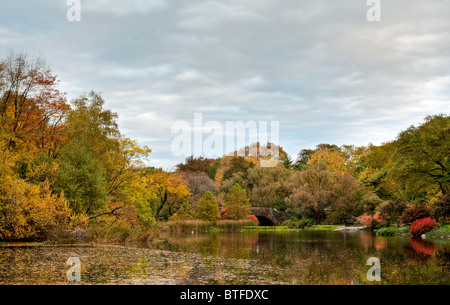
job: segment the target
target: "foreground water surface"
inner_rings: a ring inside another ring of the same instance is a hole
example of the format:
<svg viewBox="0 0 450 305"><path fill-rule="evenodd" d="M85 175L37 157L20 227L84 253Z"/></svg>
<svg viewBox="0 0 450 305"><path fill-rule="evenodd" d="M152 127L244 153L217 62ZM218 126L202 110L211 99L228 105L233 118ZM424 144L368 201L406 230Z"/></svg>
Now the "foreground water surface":
<svg viewBox="0 0 450 305"><path fill-rule="evenodd" d="M154 248L135 246L98 245L92 246L38 246L34 244L0 244L0 284L68 284L67 273L70 268L66 264L70 257L78 258L80 262L80 281L70 283L91 284L230 284L236 285L245 284L289 285L301 284L450 284L450 240L427 241L405 237L377 237L373 233L364 231L352 232L332 232L291 231L287 232L248 232L189 234L168 235ZM378 258L381 263L381 281L369 281L366 274L372 266L366 264L370 257Z"/></svg>

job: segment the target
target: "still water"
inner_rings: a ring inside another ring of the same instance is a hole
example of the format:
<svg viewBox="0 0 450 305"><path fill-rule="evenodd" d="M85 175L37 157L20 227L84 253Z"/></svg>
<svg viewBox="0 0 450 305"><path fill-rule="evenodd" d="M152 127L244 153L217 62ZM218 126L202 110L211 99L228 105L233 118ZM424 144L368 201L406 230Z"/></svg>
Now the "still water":
<svg viewBox="0 0 450 305"><path fill-rule="evenodd" d="M91 284L245 284L289 285L303 284L450 284L450 240L428 241L403 237L376 237L372 232L331 232L292 231L288 232L251 232L166 235L156 247L99 245L91 246L38 246L31 244L0 244L0 284L67 284L68 258L73 257L79 258L81 265L80 272L81 282L72 283ZM381 281L369 281L366 274L372 266L366 264L370 257L379 258L381 265Z"/></svg>

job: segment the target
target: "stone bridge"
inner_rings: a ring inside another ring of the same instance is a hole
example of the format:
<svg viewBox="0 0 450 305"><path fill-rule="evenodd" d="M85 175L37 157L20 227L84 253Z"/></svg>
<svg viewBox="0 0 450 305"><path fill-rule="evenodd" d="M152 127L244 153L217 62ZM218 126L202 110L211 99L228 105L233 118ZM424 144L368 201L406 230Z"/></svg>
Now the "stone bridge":
<svg viewBox="0 0 450 305"><path fill-rule="evenodd" d="M276 226L281 225L282 222L289 219L290 213L290 209L289 209L285 212L274 209L262 207L251 207L250 209L252 214L257 217L261 226Z"/></svg>

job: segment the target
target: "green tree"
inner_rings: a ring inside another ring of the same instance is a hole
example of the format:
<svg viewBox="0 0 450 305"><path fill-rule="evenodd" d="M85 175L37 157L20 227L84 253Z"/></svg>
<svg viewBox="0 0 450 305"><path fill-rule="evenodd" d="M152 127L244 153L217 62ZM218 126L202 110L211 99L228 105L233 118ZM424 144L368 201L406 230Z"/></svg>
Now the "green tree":
<svg viewBox="0 0 450 305"><path fill-rule="evenodd" d="M395 167L392 156L394 155L396 147L395 143L391 142L387 142L380 146L370 146L367 153L361 157L360 161L357 166L358 170L357 178L369 189L382 199L385 200L394 200L400 198L403 187L402 182L394 177L391 172Z"/></svg>
<svg viewBox="0 0 450 305"><path fill-rule="evenodd" d="M450 116L442 114L440 115L427 116L424 123L417 127L412 126L400 133L396 141L395 162L395 166L392 172L394 177L404 182L405 186L404 198L413 201L423 201L431 196L435 196L440 192L445 195L450 192Z"/></svg>
<svg viewBox="0 0 450 305"><path fill-rule="evenodd" d="M215 197L208 191L205 194L201 199L197 208L197 212L196 217L201 220L212 221L210 222L216 223L219 219L220 217L219 208Z"/></svg>
<svg viewBox="0 0 450 305"><path fill-rule="evenodd" d="M88 95L84 95L79 98L72 101L73 109L68 113L66 121L68 126L67 136L69 140L82 139L90 146L94 154L100 158L104 153L110 149L117 149L119 145L117 139L121 137L117 122L118 114L103 107L105 102L99 93L92 91Z"/></svg>
<svg viewBox="0 0 450 305"><path fill-rule="evenodd" d="M361 203L363 210L371 215L373 215L378 206L380 206L384 201L378 197L375 193L366 189L366 192L361 199Z"/></svg>
<svg viewBox="0 0 450 305"><path fill-rule="evenodd" d="M303 149L298 153L296 161L294 163L294 169L297 170L302 170L304 166L306 166L307 165L310 158L310 157L314 151L315 150L309 149Z"/></svg>
<svg viewBox="0 0 450 305"><path fill-rule="evenodd" d="M287 169L289 169L293 168L294 162L290 156L291 155L286 155L286 157L284 157L281 161L282 165Z"/></svg>
<svg viewBox="0 0 450 305"><path fill-rule="evenodd" d="M246 194L245 190L238 184L235 184L227 193L225 197L225 203L226 215L228 219L236 220L243 219L250 214L250 208L249 199Z"/></svg>
<svg viewBox="0 0 450 305"><path fill-rule="evenodd" d="M82 140L78 140L71 144L67 145L60 150L59 167L57 180L55 190L59 193L63 193L73 211L78 214L92 214L103 210L106 206L106 181L104 175L104 171L100 163L93 157L89 145Z"/></svg>

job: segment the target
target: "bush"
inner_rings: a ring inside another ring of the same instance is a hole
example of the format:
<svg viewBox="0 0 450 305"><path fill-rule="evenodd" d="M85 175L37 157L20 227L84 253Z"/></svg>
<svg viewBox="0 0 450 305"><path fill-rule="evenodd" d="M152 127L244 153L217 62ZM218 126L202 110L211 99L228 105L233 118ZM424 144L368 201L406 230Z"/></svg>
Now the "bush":
<svg viewBox="0 0 450 305"><path fill-rule="evenodd" d="M427 234L427 239L430 238L450 238L450 229L443 226L440 227L435 229L431 231Z"/></svg>
<svg viewBox="0 0 450 305"><path fill-rule="evenodd" d="M23 180L10 176L3 176L0 171L0 241L5 240L23 240L27 239L36 240L42 240L47 238L50 233L53 235L60 231L71 230L77 228L85 228L87 225L87 217L84 215L72 215L71 211L67 202L63 196L58 197L50 191L50 185L47 180L39 186L29 184Z"/></svg>
<svg viewBox="0 0 450 305"><path fill-rule="evenodd" d="M290 218L294 220L301 220L303 217L303 212L300 210L292 210L290 214Z"/></svg>
<svg viewBox="0 0 450 305"><path fill-rule="evenodd" d="M410 227L406 226L402 226L404 227L400 227L397 229L398 235L408 235Z"/></svg>
<svg viewBox="0 0 450 305"><path fill-rule="evenodd" d="M430 210L427 204L425 203L417 203L413 205L406 208L403 212L401 217L401 221L406 224L408 224L414 222L415 220L430 217Z"/></svg>
<svg viewBox="0 0 450 305"><path fill-rule="evenodd" d="M431 205L431 213L434 218L438 220L443 222L447 221L450 217L450 193L448 193Z"/></svg>
<svg viewBox="0 0 450 305"><path fill-rule="evenodd" d="M380 212L376 212L373 216L366 213L356 218L358 223L359 222L362 225L366 227L374 228L378 228L382 226L385 222L383 218L381 216Z"/></svg>
<svg viewBox="0 0 450 305"><path fill-rule="evenodd" d="M388 227L385 227L380 229L376 232L377 236L390 236L407 235L409 230L409 227L399 227L392 226Z"/></svg>
<svg viewBox="0 0 450 305"><path fill-rule="evenodd" d="M409 232L411 236L416 237L420 236L425 233L429 232L438 227L438 226L437 222L429 217L428 218L420 219L414 221L411 225Z"/></svg>
<svg viewBox="0 0 450 305"><path fill-rule="evenodd" d="M255 226L258 226L259 225L259 221L255 215L248 215L246 218L250 220L254 223Z"/></svg>
<svg viewBox="0 0 450 305"><path fill-rule="evenodd" d="M382 216L385 221L397 223L402 215L404 210L408 207L408 202L404 200L391 200L384 203L380 205L378 209Z"/></svg>
<svg viewBox="0 0 450 305"><path fill-rule="evenodd" d="M139 244L143 243L149 245L155 240L159 233L156 227L150 228L146 225L132 226L122 221L118 221L112 226L107 225L103 224L95 224L89 228L89 232L93 241L98 243L117 244Z"/></svg>
<svg viewBox="0 0 450 305"><path fill-rule="evenodd" d="M376 233L377 236L392 236L396 234L397 228L395 227L386 227L379 229Z"/></svg>

